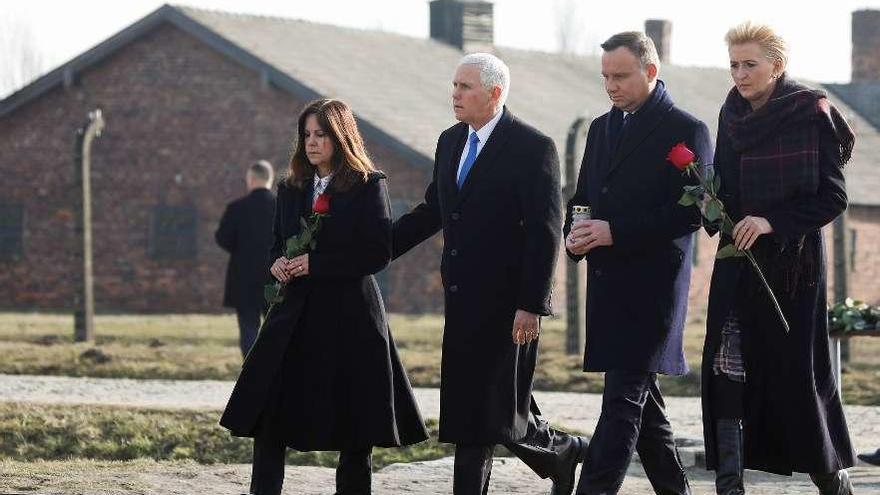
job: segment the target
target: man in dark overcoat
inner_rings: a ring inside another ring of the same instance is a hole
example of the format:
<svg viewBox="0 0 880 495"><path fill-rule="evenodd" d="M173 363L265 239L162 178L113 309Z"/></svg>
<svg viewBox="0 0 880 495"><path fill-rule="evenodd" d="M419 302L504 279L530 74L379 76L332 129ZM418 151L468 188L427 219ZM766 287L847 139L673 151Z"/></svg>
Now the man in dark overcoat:
<svg viewBox="0 0 880 495"><path fill-rule="evenodd" d="M269 162L260 160L249 167L246 173L246 183L248 194L227 205L215 234L217 244L230 254L226 273L223 305L235 309L238 321L241 353L245 356L255 341L261 320L266 308L263 293L263 286L269 279L270 251L273 241L272 224L274 215L275 199L270 189L273 177L273 168Z"/></svg>
<svg viewBox="0 0 880 495"><path fill-rule="evenodd" d="M701 226L698 208L677 205L687 180L665 157L676 143L684 142L701 160L712 157L710 136L705 124L675 106L658 76L659 62L653 42L641 32L615 34L603 44L602 73L613 107L609 112L595 119L590 126L576 193L569 203L564 232L567 252L574 261L587 257L587 320L584 371L605 371L605 385L601 415L585 459L577 489L578 494L617 494L635 450L657 494L690 494L684 469L679 459L657 379L658 374L681 375L688 372L682 346L691 269L693 232ZM592 219L571 224L571 209L575 205L591 206Z"/></svg>
<svg viewBox="0 0 880 495"><path fill-rule="evenodd" d="M442 133L437 144L432 181L426 190L424 202L395 222L393 229L393 251L396 258L442 229L444 242L441 269L445 298L445 323L442 353L441 382L440 441L456 445L453 491L458 495L487 494L494 445L503 443L542 477L553 479L553 494L570 494L574 483L574 470L585 449L585 440L548 427L532 398L532 382L537 355L540 318L551 313L550 295L562 224L560 177L556 147L551 139L513 116L504 105L509 85L509 69L500 59L488 54L473 54L463 57L454 74L452 104L458 123Z"/></svg>

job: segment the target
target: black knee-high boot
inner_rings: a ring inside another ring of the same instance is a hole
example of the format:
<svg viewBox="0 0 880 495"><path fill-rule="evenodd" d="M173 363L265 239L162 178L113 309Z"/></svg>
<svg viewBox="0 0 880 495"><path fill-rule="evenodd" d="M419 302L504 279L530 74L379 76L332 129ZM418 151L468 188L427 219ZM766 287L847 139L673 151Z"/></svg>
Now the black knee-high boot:
<svg viewBox="0 0 880 495"><path fill-rule="evenodd" d="M820 495L853 495L853 488L846 470L841 470L834 473L820 474L810 474L810 478L819 490Z"/></svg>
<svg viewBox="0 0 880 495"><path fill-rule="evenodd" d="M718 495L744 495L743 472L744 468L743 459L743 448L742 421L738 419L719 419L716 423L717 464L716 473L716 491Z"/></svg>
<svg viewBox="0 0 880 495"><path fill-rule="evenodd" d="M256 495L280 495L283 483L286 448L284 444L270 435L260 433L254 439L254 448L252 474L250 493Z"/></svg>
<svg viewBox="0 0 880 495"><path fill-rule="evenodd" d="M363 449L340 451L339 460L336 472L336 495L369 495L371 492L371 447Z"/></svg>

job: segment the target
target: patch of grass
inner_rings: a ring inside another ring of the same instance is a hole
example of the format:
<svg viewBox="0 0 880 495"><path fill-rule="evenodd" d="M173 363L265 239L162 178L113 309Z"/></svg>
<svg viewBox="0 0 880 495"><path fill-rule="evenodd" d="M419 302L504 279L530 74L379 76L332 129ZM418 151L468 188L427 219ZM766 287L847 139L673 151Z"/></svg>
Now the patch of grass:
<svg viewBox="0 0 880 495"><path fill-rule="evenodd" d="M237 329L234 315L99 315L96 319L96 343L72 343L73 319L68 315L13 313L0 313L0 373L134 378L234 380L237 376L241 363L237 342ZM439 387L443 318L437 315L412 316L391 314L390 324L404 364L414 386ZM535 379L535 389L580 392L602 392L603 381L601 373L582 373L582 355L569 356L563 352L565 336L564 320L548 318L543 325L539 358ZM843 378L845 402L853 404L880 405L880 339L860 337L852 340L852 359ZM699 374L705 329L704 312L694 310L686 328L684 345L691 372L683 377L661 377L661 387L667 395L696 396L700 393Z"/></svg>
<svg viewBox="0 0 880 495"><path fill-rule="evenodd" d="M175 461L188 460L204 464L225 463L250 463L252 459L252 443L250 439L232 437L227 430L218 425L220 411L202 411L147 409L104 406L63 406L14 403L0 403L0 460L43 461L83 459L108 461L146 459L157 461ZM428 441L404 448L374 449L373 460L375 470L393 463L436 459L452 454L452 445L437 443L437 421L427 420L431 437ZM299 452L288 450L287 462L291 465L336 466L336 452Z"/></svg>

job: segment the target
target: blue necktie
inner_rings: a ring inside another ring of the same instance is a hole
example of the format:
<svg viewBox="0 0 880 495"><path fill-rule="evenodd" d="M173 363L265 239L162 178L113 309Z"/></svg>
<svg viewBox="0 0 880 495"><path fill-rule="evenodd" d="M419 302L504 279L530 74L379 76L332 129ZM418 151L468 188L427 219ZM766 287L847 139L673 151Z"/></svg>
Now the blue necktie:
<svg viewBox="0 0 880 495"><path fill-rule="evenodd" d="M477 146L479 142L479 139L476 132L471 132L469 139L469 148L464 162L462 165L457 182L458 188L461 189L466 179L468 174L474 163L477 157Z"/></svg>

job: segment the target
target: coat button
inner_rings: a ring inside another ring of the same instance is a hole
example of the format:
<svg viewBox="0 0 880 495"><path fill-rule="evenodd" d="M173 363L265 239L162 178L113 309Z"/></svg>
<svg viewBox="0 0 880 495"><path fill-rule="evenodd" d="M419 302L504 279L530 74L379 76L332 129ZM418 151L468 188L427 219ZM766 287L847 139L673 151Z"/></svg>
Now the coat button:
<svg viewBox="0 0 880 495"><path fill-rule="evenodd" d="M602 275L602 270L600 269L595 269L594 271L594 275L597 277L601 277Z"/></svg>
<svg viewBox="0 0 880 495"><path fill-rule="evenodd" d="M603 186L601 190L602 195L603 194L606 194L608 192L608 188L607 186Z"/></svg>
<svg viewBox="0 0 880 495"><path fill-rule="evenodd" d="M460 214L457 212L453 212L451 215L451 219L454 220L459 220L460 218Z"/></svg>
<svg viewBox="0 0 880 495"><path fill-rule="evenodd" d="M457 285L453 285L449 287L450 292L454 293L458 291L458 287Z"/></svg>
<svg viewBox="0 0 880 495"><path fill-rule="evenodd" d="M458 252L457 249L453 249L455 248L451 249L450 254L452 256L457 256Z"/></svg>

